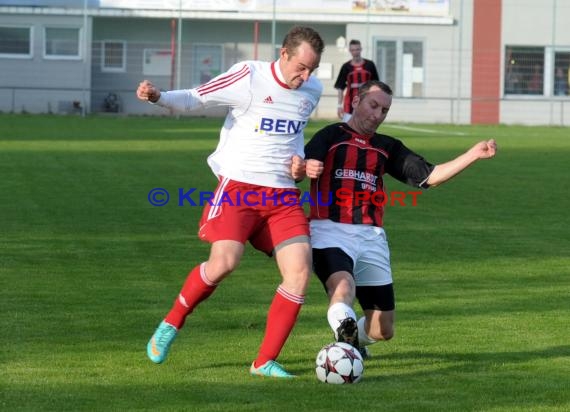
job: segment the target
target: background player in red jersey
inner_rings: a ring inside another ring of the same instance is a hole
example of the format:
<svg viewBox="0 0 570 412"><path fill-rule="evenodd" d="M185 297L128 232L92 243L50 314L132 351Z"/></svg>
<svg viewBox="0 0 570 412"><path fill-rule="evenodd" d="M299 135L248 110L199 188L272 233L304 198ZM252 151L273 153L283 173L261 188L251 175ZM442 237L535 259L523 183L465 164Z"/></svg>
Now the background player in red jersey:
<svg viewBox="0 0 570 412"><path fill-rule="evenodd" d="M140 83L136 94L141 99L165 107L184 111L213 106L228 106L228 114L220 133L220 141L216 150L208 159L208 163L219 180L213 203L205 207L200 224L199 237L211 243L210 255L207 261L195 266L188 276L171 310L160 324L147 344L147 355L154 363L163 363L171 345L189 314L214 292L216 288L240 263L247 240L257 249L275 257L282 277L268 312L265 334L257 356L250 368L251 375L285 378L293 377L276 360L297 319L311 274L311 248L309 242L308 223L301 205L279 204L283 193L299 193L295 185L296 174L291 173L291 159L294 154L302 154L304 142L303 130L319 100L322 92L322 85L311 73L318 67L325 44L316 31L307 27L293 27L285 37L278 62L247 61L237 63L226 72L194 89L162 92L147 80ZM236 201L241 193L252 192L266 201L249 203ZM219 202L223 198L230 202Z"/></svg>
<svg viewBox="0 0 570 412"><path fill-rule="evenodd" d="M362 47L360 41L352 39L349 43L349 51L352 56L352 59L344 63L341 67L334 86L338 91L338 116L344 122L348 121L353 111L352 106L352 102L354 97L357 93L359 87L368 80L379 80L379 76L375 64L370 60L361 57Z"/></svg>
<svg viewBox="0 0 570 412"><path fill-rule="evenodd" d="M319 130L305 147L306 166L308 171L318 170L319 178L311 178L311 197L316 200L318 193L335 193L340 187L355 192L369 191L371 195L349 205L339 206L338 202L322 202L311 204L310 223L313 252L314 270L325 287L330 300L327 318L337 340L346 342L358 347L364 355L368 354L366 346L381 340L387 340L393 337L395 303L388 245L383 227L383 207L376 202L371 201L373 193L384 193L382 175L387 173L400 181L417 187L426 188L439 185L449 180L478 160L494 157L497 149L495 140L481 141L453 160L434 166L410 150L400 140L375 132L388 114L392 100L392 92L389 86L379 81L369 81L360 87L358 94L353 101L353 117L346 123L336 123ZM365 315L358 320L352 307L356 296Z"/></svg>

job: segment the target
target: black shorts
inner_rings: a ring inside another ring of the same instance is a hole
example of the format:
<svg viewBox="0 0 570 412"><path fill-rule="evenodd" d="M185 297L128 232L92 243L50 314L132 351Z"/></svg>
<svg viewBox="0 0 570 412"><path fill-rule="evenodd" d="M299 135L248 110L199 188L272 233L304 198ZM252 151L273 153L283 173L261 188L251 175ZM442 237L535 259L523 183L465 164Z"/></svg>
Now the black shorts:
<svg viewBox="0 0 570 412"><path fill-rule="evenodd" d="M326 283L328 279L334 272L345 271L349 273L354 277L354 263L351 257L346 254L341 248L329 248L319 249L313 248L313 263L314 271L326 290ZM371 310L390 311L395 309L395 298L393 284L389 284L380 286L356 286L356 296L363 310Z"/></svg>

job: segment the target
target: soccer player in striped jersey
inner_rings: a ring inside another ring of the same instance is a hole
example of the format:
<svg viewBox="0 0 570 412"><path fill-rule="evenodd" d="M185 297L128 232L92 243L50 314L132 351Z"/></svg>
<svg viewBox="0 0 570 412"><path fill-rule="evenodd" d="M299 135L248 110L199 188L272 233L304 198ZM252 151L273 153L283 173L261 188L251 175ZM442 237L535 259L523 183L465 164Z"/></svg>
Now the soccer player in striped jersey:
<svg viewBox="0 0 570 412"><path fill-rule="evenodd" d="M362 48L361 41L352 39L349 43L349 52L353 58L342 65L333 88L338 89L338 116L343 122L347 122L352 113L352 102L354 97L357 93L360 86L367 81L372 80L379 80L379 76L375 64L370 60L361 57Z"/></svg>
<svg viewBox="0 0 570 412"><path fill-rule="evenodd" d="M311 255L308 222L298 201L296 206L280 202L284 194L299 193L294 182L297 177L292 171L292 156L303 154L304 136L303 131L321 96L322 84L311 73L318 67L325 44L316 31L308 27L297 26L291 29L284 39L278 60L273 62L247 61L237 63L226 72L194 89L162 92L147 80L140 83L136 93L139 98L164 107L182 111L187 111L214 106L226 106L228 111L217 148L208 158L208 163L219 181L212 204L206 205L199 226L199 238L211 243L210 255L207 261L197 265L189 274L172 308L158 327L147 345L147 354L154 363L163 363L173 341L190 313L214 292L219 283L237 267L243 255L246 241L250 242L256 249L274 256L282 277L268 312L265 333L257 357L249 368L252 375L285 378L293 377L276 360L297 319L311 274ZM243 193L251 195L242 199Z"/></svg>
<svg viewBox="0 0 570 412"><path fill-rule="evenodd" d="M424 189L444 183L478 160L494 157L497 149L495 140L481 141L453 160L434 166L409 149L400 140L376 132L386 117L392 104L392 92L389 86L379 81L370 81L361 86L352 103L354 109L352 118L346 123L332 124L318 131L305 147L306 170L318 170L319 177L311 180L311 199L323 199L318 202L311 202L310 223L314 270L326 289L330 300L327 316L329 324L337 339L358 347L365 357L368 353L366 346L382 340L388 340L393 337L395 301L388 244L383 227L383 207L386 195L382 176L387 173L402 182ZM358 321L352 304L357 297L364 314ZM347 202L347 192L352 194Z"/></svg>

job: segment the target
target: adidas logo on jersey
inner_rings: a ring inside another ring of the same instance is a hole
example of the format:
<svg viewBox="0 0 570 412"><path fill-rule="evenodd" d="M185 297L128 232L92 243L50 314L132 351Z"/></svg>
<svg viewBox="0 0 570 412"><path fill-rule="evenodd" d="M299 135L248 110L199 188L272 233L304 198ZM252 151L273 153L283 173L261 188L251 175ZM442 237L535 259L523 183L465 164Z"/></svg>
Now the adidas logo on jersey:
<svg viewBox="0 0 570 412"><path fill-rule="evenodd" d="M273 104L273 101L271 96L267 96L263 101L263 103L272 104Z"/></svg>

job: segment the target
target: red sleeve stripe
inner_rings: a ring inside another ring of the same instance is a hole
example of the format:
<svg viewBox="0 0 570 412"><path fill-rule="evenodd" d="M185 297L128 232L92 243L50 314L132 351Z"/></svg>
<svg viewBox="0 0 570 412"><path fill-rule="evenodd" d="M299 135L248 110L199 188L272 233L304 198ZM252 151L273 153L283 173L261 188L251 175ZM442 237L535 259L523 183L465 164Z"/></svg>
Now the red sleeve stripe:
<svg viewBox="0 0 570 412"><path fill-rule="evenodd" d="M250 72L249 66L244 65L239 71L213 80L197 88L198 95L204 95L215 91L234 83L244 77L248 75Z"/></svg>

